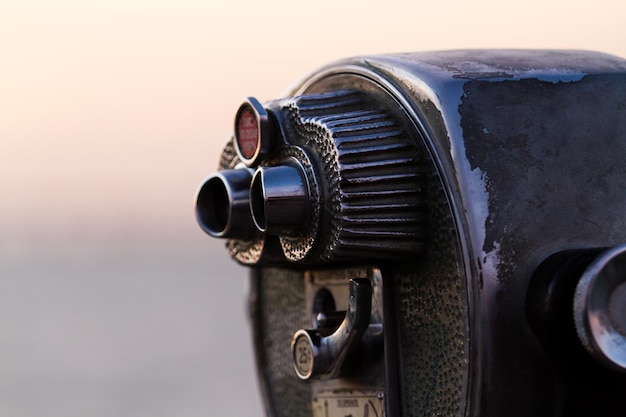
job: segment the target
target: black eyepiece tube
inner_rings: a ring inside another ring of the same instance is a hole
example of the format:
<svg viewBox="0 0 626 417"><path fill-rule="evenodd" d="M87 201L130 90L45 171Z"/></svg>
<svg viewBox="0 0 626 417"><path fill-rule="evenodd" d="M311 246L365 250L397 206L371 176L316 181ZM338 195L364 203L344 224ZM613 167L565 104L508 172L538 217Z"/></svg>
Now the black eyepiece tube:
<svg viewBox="0 0 626 417"><path fill-rule="evenodd" d="M198 223L205 232L214 237L242 240L250 240L257 233L250 212L249 196L252 177L251 171L245 168L220 171L208 177L197 193L196 200L196 215Z"/></svg>
<svg viewBox="0 0 626 417"><path fill-rule="evenodd" d="M305 171L297 160L289 160L281 165L257 168L252 181L250 192L250 207L254 223L259 231L278 236L296 236L302 233L306 226L309 218L309 191Z"/></svg>

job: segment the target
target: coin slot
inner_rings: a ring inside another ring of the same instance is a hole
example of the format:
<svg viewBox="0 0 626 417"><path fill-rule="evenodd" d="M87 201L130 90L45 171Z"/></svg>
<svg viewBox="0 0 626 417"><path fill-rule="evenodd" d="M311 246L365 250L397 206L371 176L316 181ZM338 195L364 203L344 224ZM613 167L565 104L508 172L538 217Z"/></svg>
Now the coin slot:
<svg viewBox="0 0 626 417"><path fill-rule="evenodd" d="M314 327L320 329L336 329L341 323L345 316L345 311L337 311L335 300L330 290L324 287L318 289L314 296L312 306L312 319Z"/></svg>

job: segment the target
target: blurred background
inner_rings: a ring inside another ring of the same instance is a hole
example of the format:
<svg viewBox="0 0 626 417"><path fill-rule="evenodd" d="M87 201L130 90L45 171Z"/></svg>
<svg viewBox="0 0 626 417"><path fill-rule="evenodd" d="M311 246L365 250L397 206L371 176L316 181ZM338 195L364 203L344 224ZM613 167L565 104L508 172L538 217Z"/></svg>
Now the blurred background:
<svg viewBox="0 0 626 417"><path fill-rule="evenodd" d="M598 50L626 57L626 4L623 0L502 2L498 1L331 1L299 2L280 0L223 2L186 0L118 0L96 1L60 0L0 0L0 417L111 416L262 416L244 306L246 271L229 260L222 243L204 235L194 221L193 200L196 189L217 164L217 154L230 133L234 113L243 98L252 94L262 101L278 97L300 78L330 61L354 55L464 48L561 48Z"/></svg>

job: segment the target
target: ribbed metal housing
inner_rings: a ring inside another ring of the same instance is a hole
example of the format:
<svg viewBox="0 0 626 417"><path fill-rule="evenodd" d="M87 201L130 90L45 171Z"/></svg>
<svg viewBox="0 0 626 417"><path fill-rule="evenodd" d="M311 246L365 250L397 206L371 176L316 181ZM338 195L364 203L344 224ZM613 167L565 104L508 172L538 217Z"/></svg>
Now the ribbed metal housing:
<svg viewBox="0 0 626 417"><path fill-rule="evenodd" d="M288 99L285 106L298 137L292 139L313 150L320 160L321 176L326 182L326 196L323 209L329 229L322 239L317 243L321 249L321 258L326 260L371 257L382 258L397 257L417 253L423 249L427 227L427 217L425 187L425 178L417 145L393 115L379 104L365 98L363 94L356 92L334 92L323 94L307 95Z"/></svg>

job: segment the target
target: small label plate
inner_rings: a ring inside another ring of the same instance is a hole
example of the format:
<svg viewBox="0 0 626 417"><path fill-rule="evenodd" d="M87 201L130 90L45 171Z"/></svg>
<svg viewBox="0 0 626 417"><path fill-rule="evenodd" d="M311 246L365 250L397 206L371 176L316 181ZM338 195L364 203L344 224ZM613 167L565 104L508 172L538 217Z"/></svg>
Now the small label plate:
<svg viewBox="0 0 626 417"><path fill-rule="evenodd" d="M365 391L352 390L348 391L325 391L319 392L314 397L312 403L313 417L384 417L384 395L383 391Z"/></svg>

